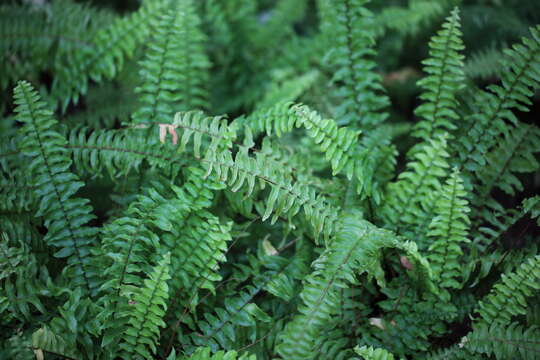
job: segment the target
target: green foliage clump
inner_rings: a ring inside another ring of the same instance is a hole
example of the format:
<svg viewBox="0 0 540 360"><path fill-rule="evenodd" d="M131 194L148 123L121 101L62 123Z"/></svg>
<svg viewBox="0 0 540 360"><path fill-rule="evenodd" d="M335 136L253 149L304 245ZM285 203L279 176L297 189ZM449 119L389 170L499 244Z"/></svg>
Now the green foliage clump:
<svg viewBox="0 0 540 360"><path fill-rule="evenodd" d="M0 359L221 359L540 359L540 255L538 247L540 219L539 174L540 130L534 122L540 99L540 7L509 1L435 1L299 0L144 0L140 2L77 2L71 0L13 1L0 6L0 112L0 350ZM481 40L474 31L479 26L492 31Z"/></svg>

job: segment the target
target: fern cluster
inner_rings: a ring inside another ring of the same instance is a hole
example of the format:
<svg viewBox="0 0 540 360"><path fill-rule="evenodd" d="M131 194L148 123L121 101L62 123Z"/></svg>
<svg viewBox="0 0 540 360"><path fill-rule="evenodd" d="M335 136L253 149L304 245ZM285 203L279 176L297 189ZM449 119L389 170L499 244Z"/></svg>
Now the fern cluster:
<svg viewBox="0 0 540 360"><path fill-rule="evenodd" d="M0 7L0 86L8 96L0 96L0 327L0 359L245 359L540 359L540 255L539 251L540 201L538 194L540 130L533 120L537 114L540 64L540 9L517 10L508 16L514 30L505 24L487 48L470 42L470 28L484 8L486 30L496 21L487 15L511 12L498 2L424 1L394 1L391 5L363 0L226 0L143 0L139 6L123 13L69 0L13 1ZM405 41L422 41L430 34L421 62L406 63Z"/></svg>

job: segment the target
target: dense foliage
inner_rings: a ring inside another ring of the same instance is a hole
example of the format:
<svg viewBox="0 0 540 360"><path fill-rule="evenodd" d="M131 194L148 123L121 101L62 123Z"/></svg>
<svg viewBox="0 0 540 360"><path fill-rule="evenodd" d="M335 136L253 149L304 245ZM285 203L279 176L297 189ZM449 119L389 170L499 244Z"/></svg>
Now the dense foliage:
<svg viewBox="0 0 540 360"><path fill-rule="evenodd" d="M540 5L533 1L412 0L408 1L326 0L151 0L83 3L70 0L30 1L9 1L0 5L0 112L0 359L9 359L459 359L540 359L540 181L540 130L534 123L540 102Z"/></svg>

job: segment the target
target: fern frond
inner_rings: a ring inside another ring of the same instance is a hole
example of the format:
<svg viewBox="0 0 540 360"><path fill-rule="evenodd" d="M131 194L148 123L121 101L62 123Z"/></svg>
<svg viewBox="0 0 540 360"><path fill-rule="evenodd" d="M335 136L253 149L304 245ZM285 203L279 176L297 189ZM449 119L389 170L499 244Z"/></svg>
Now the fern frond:
<svg viewBox="0 0 540 360"><path fill-rule="evenodd" d="M172 360L176 359L183 360L256 360L256 356L247 354L239 355L238 352L233 350L229 351L219 351L213 354L212 353L210 347L199 347L190 357L175 357L171 359L168 358L167 360Z"/></svg>
<svg viewBox="0 0 540 360"><path fill-rule="evenodd" d="M199 319L197 326L200 330L201 334L194 333L190 334L191 341L197 346L210 346L214 352L220 349L224 349L228 350L237 346L239 340L237 335L242 327L255 327L258 322L270 322L271 318L255 303L254 299L262 290L271 277L266 275L257 286L248 285L233 297L224 299L224 308L216 308L210 313L206 313L203 319Z"/></svg>
<svg viewBox="0 0 540 360"><path fill-rule="evenodd" d="M362 171L355 168L355 164L352 159L359 132L350 130L346 127L340 127L331 119L325 119L315 111L304 105L287 103L282 103L276 105L269 109L265 109L258 113L250 116L247 121L254 126L254 131L266 131L267 135L272 135L273 131L279 137L283 134L291 131L295 128L304 127L308 135L319 147L320 151L324 152L327 160L331 163L334 175L344 170L349 180L357 172Z"/></svg>
<svg viewBox="0 0 540 360"><path fill-rule="evenodd" d="M201 148L203 141L203 137L210 137L210 143L204 149L204 154L215 153L222 149L231 149L237 137L237 129L234 123L229 125L226 119L220 116L210 117L205 116L201 111L191 111L183 113L176 113L172 124L173 128L179 128L183 131L182 136L179 142L179 150L183 151L190 140L193 140L193 147L195 158L201 158Z"/></svg>
<svg viewBox="0 0 540 360"><path fill-rule="evenodd" d="M133 122L138 123L169 123L175 112L199 109L203 110L208 108L208 95L206 89L209 77L208 70L210 64L204 52L205 35L199 30L200 22L192 0L181 0L174 3L177 5L162 12L153 25L155 34L145 58L140 62L142 83L135 91L140 94L141 107L133 115Z"/></svg>
<svg viewBox="0 0 540 360"><path fill-rule="evenodd" d="M99 353L98 346L94 341L95 337L99 334L101 327L101 323L95 318L99 308L94 301L89 297L85 296L80 287L76 289L66 291L69 297L65 303L58 307L58 315L54 317L47 323L51 334L61 334L62 340L66 345L66 350L76 353L75 358L81 358L83 354L89 358L94 358Z"/></svg>
<svg viewBox="0 0 540 360"><path fill-rule="evenodd" d="M78 356L73 351L69 349L69 345L65 342L62 336L53 332L47 326L43 326L32 334L32 347L36 355L40 353L43 357L43 352L58 356L70 358Z"/></svg>
<svg viewBox="0 0 540 360"><path fill-rule="evenodd" d="M495 140L499 134L508 134L510 123L516 125L518 121L512 109L526 112L531 104L530 97L534 94L534 90L540 87L540 25L530 29L531 38L523 38L521 44L515 44L512 49L505 50L506 57L502 60L505 70L500 74L502 85L492 85L488 87L489 92L478 92L475 103L480 104L479 112L469 116L466 120L469 124L468 129L463 129L463 135L460 139L460 145L463 150L459 151L460 157L460 170L464 169L469 173L479 170L486 165L486 160L483 155L495 145Z"/></svg>
<svg viewBox="0 0 540 360"><path fill-rule="evenodd" d="M459 261L463 254L461 247L463 243L471 242L468 238L468 229L470 222L467 213L470 212L466 198L466 193L458 171L456 168L441 190L441 195L436 207L436 216L430 224L430 230L427 235L433 241L428 250L429 252L428 258L433 268L435 278L441 287L459 289L461 286L459 279L462 273L462 266Z"/></svg>
<svg viewBox="0 0 540 360"><path fill-rule="evenodd" d="M190 168L188 178L182 188L173 188L176 196L156 212L155 219L160 221L162 230L169 230L164 233L161 240L164 246L171 254L171 270L173 274L171 282L171 291L173 292L175 301L171 307L173 311L176 304L192 308L199 302L197 294L200 289L207 289L215 294L214 283L222 279L219 270L220 263L224 262L227 250L227 242L231 240L231 222L224 224L215 216L205 209L212 205L213 196L213 190L220 189L224 186L213 182L209 179L203 180L204 172L197 168ZM170 226L165 222L170 220ZM170 215L176 213L175 217Z"/></svg>
<svg viewBox="0 0 540 360"><path fill-rule="evenodd" d="M423 92L419 97L425 102L415 110L415 114L422 119L415 125L412 135L426 141L458 128L452 123L459 118L456 109L458 105L455 95L464 85L463 61L464 57L461 53L464 48L461 38L459 10L455 8L447 19L438 33L430 39L430 57L423 61L424 71L429 75L418 81L418 86L422 88Z"/></svg>
<svg viewBox="0 0 540 360"><path fill-rule="evenodd" d="M323 336L321 330L339 310L339 290L347 287L349 283L356 283L356 277L365 272L374 277L380 282L384 281L380 264L381 248L400 246L392 233L379 229L365 221L360 219L360 214L354 212L343 216L341 227L331 245L319 258L314 264L315 271L306 278L303 289L300 295L302 302L298 310L300 314L295 316L280 335L276 350L283 357L289 359L303 359L312 357L315 343L318 337Z"/></svg>
<svg viewBox="0 0 540 360"><path fill-rule="evenodd" d="M382 86L380 76L374 71L375 63L372 59L376 53L374 49L373 15L364 5L369 1L363 0L340 0L333 2L331 6L325 8L332 13L332 26L327 27L331 34L333 48L328 55L328 63L334 72L333 83L340 84L336 93L342 99L341 103L336 109L336 117L340 125L349 124L356 129L366 130L374 128L386 119L387 114L381 111L390 104Z"/></svg>
<svg viewBox="0 0 540 360"><path fill-rule="evenodd" d="M134 171L139 172L147 162L151 169L158 168L168 177L175 178L186 162L177 156L177 149L167 144L162 144L145 136L140 131L128 130L92 130L88 128L81 128L70 131L66 135L68 141L67 148L71 153L75 169L79 174L95 178L102 177L105 171L113 181L118 181ZM158 130L154 136L159 137Z"/></svg>
<svg viewBox="0 0 540 360"><path fill-rule="evenodd" d="M92 214L92 209L87 200L73 197L83 185L76 176L68 171L71 161L65 152L66 139L52 129L57 122L28 82L20 82L15 90L15 99L17 106L17 119L25 124L20 131L22 138L19 145L23 153L32 158L29 170L36 174L35 193L39 200L39 208L36 215L45 217L45 225L48 229L44 241L60 250L55 253L56 257L67 258L70 270L69 276L73 278L77 286L85 286L92 294L97 287L99 276L96 269L91 267L91 249L96 243L97 229L85 225L94 218Z"/></svg>
<svg viewBox="0 0 540 360"><path fill-rule="evenodd" d="M464 69L465 73L469 78L486 80L494 78L500 73L501 69L500 59L503 55L502 51L494 47L491 47L486 49L474 52L472 55L468 56L468 59L465 63Z"/></svg>
<svg viewBox="0 0 540 360"><path fill-rule="evenodd" d="M414 35L448 13L452 5L456 1L448 0L444 0L435 2L427 0L416 0L409 3L407 8L395 6L387 6L375 17L374 26L376 34L381 37L388 29L406 35Z"/></svg>
<svg viewBox="0 0 540 360"><path fill-rule="evenodd" d="M148 37L152 20L167 3L163 0L150 0L143 3L138 11L129 16L118 19L108 26L99 30L90 41L91 47L68 52L58 59L57 74L53 81L52 98L61 105L64 112L70 102L77 103L80 95L84 95L88 91L89 79L100 83L104 78L111 79L117 75L122 68L126 60L133 56L135 49Z"/></svg>
<svg viewBox="0 0 540 360"><path fill-rule="evenodd" d="M486 324L480 324L474 328L474 330L461 340L460 345L477 354L485 354L489 356L493 356L498 359L503 359L530 360L537 359L540 353L540 329L535 326L527 328L515 322L508 325L502 325L498 323Z"/></svg>
<svg viewBox="0 0 540 360"><path fill-rule="evenodd" d="M167 281L170 279L169 269L170 263L170 254L166 253L149 275L149 278L144 280L144 287L140 287L138 291L133 294L131 307L128 311L130 315L129 320L129 325L126 331L122 336L122 341L119 345L123 358L147 359L151 358L156 352L156 347L160 332L159 328L166 326L163 320L167 307L167 301L169 297Z"/></svg>
<svg viewBox="0 0 540 360"><path fill-rule="evenodd" d="M479 172L478 177L481 183L477 189L481 200L485 199L491 192L494 188L498 188L510 195L523 191L523 186L517 175L520 173L534 173L540 166L539 162L535 159L535 154L540 152L540 128L535 126L522 123L518 123L516 126L508 130L504 135L504 139L499 141L497 146L485 156L486 164Z"/></svg>
<svg viewBox="0 0 540 360"><path fill-rule="evenodd" d="M7 173L5 178L3 172L0 172L0 212L15 212L19 213L32 210L35 210L36 205L36 201L34 193L34 187L28 175L23 173L19 169L15 169Z"/></svg>
<svg viewBox="0 0 540 360"><path fill-rule="evenodd" d="M422 224L422 220L431 217L430 209L433 209L435 193L440 189L442 180L447 176L449 166L447 160L449 156L446 149L446 137L442 136L424 144L414 155L414 159L407 164L407 170L400 174L397 181L389 184L385 196L386 202L382 210L383 214L394 227L407 231L407 228L414 224ZM421 249L426 245L420 241L419 245ZM418 241L418 238L411 238L411 240Z"/></svg>
<svg viewBox="0 0 540 360"><path fill-rule="evenodd" d="M514 271L501 276L501 280L495 284L489 294L480 301L476 310L481 315L476 321L477 324L488 324L497 323L501 324L511 321L513 316L521 315L526 313L526 299L536 293L540 288L540 255L536 255L528 258Z"/></svg>
<svg viewBox="0 0 540 360"><path fill-rule="evenodd" d="M57 60L64 54L82 49L93 49L90 38L100 28L109 24L113 18L112 13L84 4L78 3L68 0L55 0L50 2L36 6L11 4L0 7L0 36L3 40L0 46L0 88L5 89L14 81L22 78L29 79L38 79L40 71L51 69L54 73L57 69Z"/></svg>
<svg viewBox="0 0 540 360"><path fill-rule="evenodd" d="M316 239L322 233L327 240L333 231L337 216L335 209L311 188L298 182L294 183L288 174L284 174L277 165L257 153L255 158L251 157L244 151L240 151L233 157L229 150L218 154L211 154L210 158L203 159L209 173L213 173L215 177L229 186L232 191L237 191L246 184L248 188L245 196L251 195L257 182L263 190L268 183L271 189L262 217L263 221L269 218L273 212L272 222L276 221L281 214L286 214L290 217L295 216L302 209L305 216L313 227Z"/></svg>
<svg viewBox="0 0 540 360"><path fill-rule="evenodd" d="M29 250L29 247L24 244L23 239L18 239L18 244L11 245L6 233L1 233L0 252L0 288L7 299L6 304L13 317L23 320L32 318L33 314L36 310L45 315L46 310L40 297L46 294L46 282L50 280L48 273L45 268L40 267L35 257Z"/></svg>
<svg viewBox="0 0 540 360"><path fill-rule="evenodd" d="M359 355L365 360L394 360L394 356L390 353L384 349L364 346L361 347L357 345L354 349L355 353Z"/></svg>

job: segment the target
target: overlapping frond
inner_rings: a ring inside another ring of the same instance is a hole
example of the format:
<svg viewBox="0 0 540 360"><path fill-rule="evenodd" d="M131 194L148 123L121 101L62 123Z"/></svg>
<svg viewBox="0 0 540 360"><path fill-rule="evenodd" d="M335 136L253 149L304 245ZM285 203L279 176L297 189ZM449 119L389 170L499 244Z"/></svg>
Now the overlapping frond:
<svg viewBox="0 0 540 360"><path fill-rule="evenodd" d="M21 241L17 244L10 240L5 233L1 233L0 250L0 288L6 299L6 307L10 312L13 317L23 320L30 319L35 311L44 314L46 310L40 297L46 294L45 285L49 278L47 271L40 267L38 262L33 254L29 252L29 247Z"/></svg>
<svg viewBox="0 0 540 360"><path fill-rule="evenodd" d="M168 360L180 359L185 360L256 360L256 356L247 354L239 355L238 352L233 350L229 351L219 351L212 354L210 347L201 347L196 350L191 356L187 357L176 357Z"/></svg>
<svg viewBox="0 0 540 360"><path fill-rule="evenodd" d="M504 134L504 139L500 140L497 145L493 150L486 154L486 165L480 171L479 178L481 185L477 187L480 200L484 200L489 195L492 190L496 188L500 189L509 195L513 195L524 190L523 185L519 179L519 174L535 172L540 166L539 162L536 160L535 155L540 152L540 130L537 126L519 123Z"/></svg>

